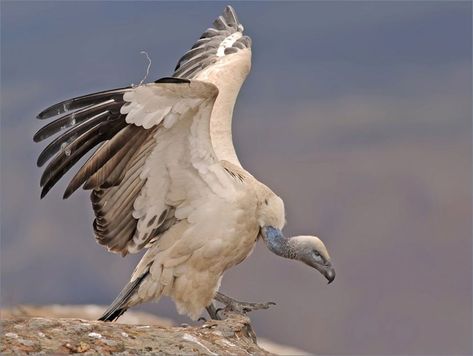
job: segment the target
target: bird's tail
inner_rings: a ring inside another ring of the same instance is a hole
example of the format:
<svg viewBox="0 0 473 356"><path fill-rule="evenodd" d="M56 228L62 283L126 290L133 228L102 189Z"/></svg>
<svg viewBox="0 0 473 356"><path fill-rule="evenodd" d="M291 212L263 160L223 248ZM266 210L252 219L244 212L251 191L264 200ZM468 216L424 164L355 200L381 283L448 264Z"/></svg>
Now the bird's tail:
<svg viewBox="0 0 473 356"><path fill-rule="evenodd" d="M141 282L146 278L149 273L148 269L143 275L128 283L122 290L112 303L98 320L103 321L114 321L118 319L122 314L126 312L129 306L128 302L140 286Z"/></svg>

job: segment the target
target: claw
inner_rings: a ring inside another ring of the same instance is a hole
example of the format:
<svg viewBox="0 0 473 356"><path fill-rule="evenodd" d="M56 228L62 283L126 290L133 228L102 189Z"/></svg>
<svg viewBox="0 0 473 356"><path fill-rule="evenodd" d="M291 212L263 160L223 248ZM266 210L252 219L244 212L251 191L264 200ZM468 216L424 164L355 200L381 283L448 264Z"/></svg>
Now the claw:
<svg viewBox="0 0 473 356"><path fill-rule="evenodd" d="M218 313L224 311L224 308L217 308L215 312L215 313L218 317Z"/></svg>
<svg viewBox="0 0 473 356"><path fill-rule="evenodd" d="M211 319L216 320L220 320L222 319L218 314L219 309L216 309L212 302L210 305L206 307L206 309Z"/></svg>

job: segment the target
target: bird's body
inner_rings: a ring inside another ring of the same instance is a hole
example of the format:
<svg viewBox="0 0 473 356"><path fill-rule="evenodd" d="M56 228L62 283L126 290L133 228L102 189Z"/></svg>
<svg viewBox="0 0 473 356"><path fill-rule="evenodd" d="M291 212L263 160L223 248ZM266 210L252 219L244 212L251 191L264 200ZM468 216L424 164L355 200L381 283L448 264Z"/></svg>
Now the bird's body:
<svg viewBox="0 0 473 356"><path fill-rule="evenodd" d="M161 79L151 83L88 95L57 104L38 114L40 119L65 114L43 128L34 137L38 142L65 128L69 128L45 148L38 160L39 166L54 156L41 178L42 196L88 151L101 144L73 178L66 190L65 198L82 185L92 191L91 199L95 214L94 229L97 241L112 251L124 255L147 249L127 285L105 313L101 320L114 320L130 307L166 295L173 299L179 311L195 319L215 299L224 271L243 261L251 252L260 235L273 252L285 257L299 259L321 271L331 281L335 276L324 244L316 238L301 239L304 243L295 243L298 238L286 238L280 233L285 222L283 201L241 166L233 146L231 128L233 110L238 93L251 67L251 40L246 37L233 9L228 6L223 13L179 62L173 77Z"/></svg>
<svg viewBox="0 0 473 356"><path fill-rule="evenodd" d="M169 113L162 118L164 125L155 134L155 146L145 163L141 176L146 182L134 206L134 216L139 218L136 234L140 241L147 241L152 231L159 227L157 216L167 209L172 209L175 222L171 227L152 240L147 242L149 248L132 276L131 282L145 276L133 295L126 303L126 307L156 299L163 295L170 296L175 302L179 311L195 318L210 304L219 286L223 273L228 269L244 260L253 249L260 230L261 205L272 197L281 202L273 225L282 228L284 221L284 212L281 200L268 188L259 182L240 166L218 158L213 149L210 128L218 92L214 85L194 80L190 83L170 84L158 89L155 85L144 86L124 95L124 99L132 103L123 111L128 114L127 121L136 125L151 125L146 118L149 112L153 113L151 120L156 120L154 103L159 102L160 108L165 100L148 100L153 94L170 91L180 99L168 105L187 105L187 100L192 100L191 108L173 122L166 123L166 118L173 117Z"/></svg>
<svg viewBox="0 0 473 356"><path fill-rule="evenodd" d="M233 177L229 174L221 176L223 186L234 188L231 192L221 192L204 197L198 211L193 212L192 217L182 220L162 235L158 241L146 253L134 273L132 279L141 277L148 269L149 275L141 284L130 304L135 304L158 298L161 294L169 296L175 301L179 312L187 314L194 318L198 317L203 309L210 304L219 287L221 278L226 270L243 261L252 251L259 233L259 225L257 220L258 208L258 200L254 185L254 178L242 174L243 179Z"/></svg>

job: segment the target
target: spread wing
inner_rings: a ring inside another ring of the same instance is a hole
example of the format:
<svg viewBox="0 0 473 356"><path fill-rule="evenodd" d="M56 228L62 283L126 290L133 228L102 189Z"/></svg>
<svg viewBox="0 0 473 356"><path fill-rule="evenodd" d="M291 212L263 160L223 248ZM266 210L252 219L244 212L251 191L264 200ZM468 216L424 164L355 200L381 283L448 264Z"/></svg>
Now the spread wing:
<svg viewBox="0 0 473 356"><path fill-rule="evenodd" d="M65 199L81 186L92 190L91 199L96 218L93 225L97 241L112 251L124 254L139 250L155 236L164 231L174 223L176 211L171 205L162 210L162 206L153 208L157 214L150 217L143 217L146 208L134 210L134 206L141 204L141 195L149 179L146 175L146 164L157 144L155 135L161 135L158 131L173 120L167 110L171 102L178 106L177 97L165 101L162 97L149 96L149 101L157 100L155 109L163 115L163 122L156 124L151 116L143 117L141 125L130 121L130 114L126 110L131 104L126 98L137 93L138 88L126 87L87 95L61 102L45 110L38 115L39 119L56 119L37 131L34 137L36 143L57 135L44 149L38 158L37 163L40 167L47 163L40 181L42 198L80 159L93 152L91 156L72 178L64 194ZM194 78L205 69L219 62L222 58L241 49L249 48L251 44L249 37L243 36L243 27L239 22L233 9L227 5L224 12L179 61L173 77L160 79L154 84L169 88L192 84L187 78ZM197 99L188 97L183 103L190 106ZM137 232L146 230L150 236ZM148 225L154 229L146 229L142 226ZM152 188L159 191L159 185Z"/></svg>
<svg viewBox="0 0 473 356"><path fill-rule="evenodd" d="M93 189L91 197L95 215L94 228L98 242L112 251L124 254L140 250L179 219L186 218L191 212L199 198L211 194L228 195L228 190L221 183L227 175L215 156L211 143L209 129L210 116L218 91L214 85L208 83L171 78L165 78L154 83L85 96L56 105L39 114L39 119L67 113L46 126L35 135L36 141L48 137L60 127L68 125L72 127L47 146L38 159L39 166L55 154L41 177L42 196L87 152L99 144L101 145L77 172L66 189L65 198L82 185L87 189Z"/></svg>
<svg viewBox="0 0 473 356"><path fill-rule="evenodd" d="M222 58L230 54L236 53L241 50L251 48L251 39L243 34L244 28L239 21L235 11L231 6L226 6L222 15L215 20L212 27L207 29L188 51L178 61L173 77L186 78L190 79L195 78L205 69L220 62Z"/></svg>

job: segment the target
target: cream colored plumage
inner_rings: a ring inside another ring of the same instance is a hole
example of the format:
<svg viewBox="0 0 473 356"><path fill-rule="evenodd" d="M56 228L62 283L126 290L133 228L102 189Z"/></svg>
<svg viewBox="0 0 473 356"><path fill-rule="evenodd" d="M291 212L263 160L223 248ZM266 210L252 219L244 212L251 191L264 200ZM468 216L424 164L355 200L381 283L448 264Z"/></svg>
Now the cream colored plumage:
<svg viewBox="0 0 473 356"><path fill-rule="evenodd" d="M213 150L209 133L210 114L218 91L213 85L192 80L190 84L169 84L162 88L154 84L137 88L124 97L132 103L121 112L128 111L127 122L137 124L147 123L146 116L157 125L162 119L164 124L156 134L156 146L146 162L142 177L148 179L134 206L134 216L139 219L138 232L145 236L154 228L147 223L154 216L161 213L165 206L174 206L177 222L152 243L133 275L132 280L138 278L149 270L149 275L141 284L129 302L128 306L158 298L162 294L171 296L176 303L179 311L196 318L205 306L209 305L214 295L223 272L245 258L251 251L259 231L256 219L257 201L253 177L232 164L219 162ZM177 100L169 105L173 107L167 117L153 116L156 111L154 107L147 108L145 104L162 106L160 98L164 96L162 91L169 92ZM242 175L242 179L232 176L228 171ZM167 188L154 189L158 186ZM157 97L150 100L153 95Z"/></svg>
<svg viewBox="0 0 473 356"><path fill-rule="evenodd" d="M244 260L251 252L261 235L271 251L286 258L298 259L320 271L331 281L335 276L327 250L318 238L311 236L286 238L280 233L285 222L283 201L242 167L233 148L231 129L233 110L238 93L251 67L251 40L246 37L233 9L227 6L224 13L179 62L173 78L164 78L153 83L93 94L59 103L43 111L38 117L42 119L69 112L43 128L34 137L38 142L65 127L72 127L44 149L38 161L39 166L58 152L46 169L41 180L44 195L80 157L100 142L104 142L73 178L66 191L66 197L83 184L85 189L93 189L92 201L96 217L94 224L97 241L112 251L124 254L147 250L128 283L100 320L114 320L131 306L166 296L173 298L179 312L196 319L203 309L211 305L225 271ZM65 148L58 151L64 142Z"/></svg>
<svg viewBox="0 0 473 356"><path fill-rule="evenodd" d="M244 260L252 250L260 229L268 223L281 229L284 223L284 213L281 199L276 200L274 216L264 217L260 215L262 201L275 195L242 168L227 161L219 161L213 150L210 133L210 113L215 114L215 101L218 91L214 85L194 80L187 84L168 84L164 88L155 84L139 87L125 95L124 100L130 103L121 112L128 114L127 122L137 125L153 126L163 122L163 126L156 133L156 146L146 162L142 177L147 179L141 194L135 203L134 217L139 218L138 231L146 236L151 228L146 223L167 206L175 207L175 216L179 221L152 243L133 275L132 281L150 271L126 306L157 299L162 295L168 295L175 301L179 311L197 319L203 308L210 304L219 285L220 278L226 270ZM163 98L176 98L174 103ZM156 190L156 186L168 188ZM161 116L160 112L170 112Z"/></svg>
<svg viewBox="0 0 473 356"><path fill-rule="evenodd" d="M224 57L216 64L207 68L197 75L196 79L215 84L220 91L215 103L210 124L211 139L217 156L220 160L225 160L239 166L240 164L233 145L232 136L232 125L233 111L236 100L241 87L251 69L251 48L247 48L233 54Z"/></svg>

